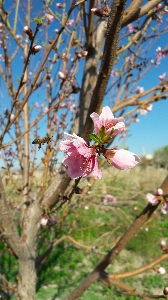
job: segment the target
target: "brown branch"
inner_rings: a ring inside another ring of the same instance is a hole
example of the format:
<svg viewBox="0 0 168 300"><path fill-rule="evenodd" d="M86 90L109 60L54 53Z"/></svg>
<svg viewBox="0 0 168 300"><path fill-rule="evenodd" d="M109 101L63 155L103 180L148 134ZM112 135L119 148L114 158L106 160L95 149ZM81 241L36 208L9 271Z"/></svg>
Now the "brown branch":
<svg viewBox="0 0 168 300"><path fill-rule="evenodd" d="M124 14L122 22L122 28L129 24L130 23L145 15L146 14L148 14L150 10L151 10L155 7L160 3L164 1L158 0L152 0L147 3L141 8L137 9L137 6L135 12L132 7L134 2L134 6L136 2L143 2L139 0L134 0L132 4L130 6L131 9L129 13L129 7Z"/></svg>
<svg viewBox="0 0 168 300"><path fill-rule="evenodd" d="M93 123L90 117L91 112L95 112L99 113L101 108L104 96L109 79L111 73L111 69L115 59L116 55L118 40L119 33L121 28L122 18L124 11L126 1L122 1L115 0L113 3L109 18L108 20L106 36L103 58L96 84L92 97L86 120L85 125L82 136L87 142L89 139L89 133L92 132L93 127Z"/></svg>
<svg viewBox="0 0 168 300"><path fill-rule="evenodd" d="M3 8L0 8L0 11L3 24L4 24L12 36L15 41L19 47L20 48L23 50L24 49L24 45L22 45L20 40L18 39L17 39L16 35L12 29L10 25L8 20L7 19L7 12L4 11Z"/></svg>
<svg viewBox="0 0 168 300"><path fill-rule="evenodd" d="M124 272L116 274L109 274L107 275L109 279L120 279L132 277L142 273L148 270L150 270L154 268L154 266L158 264L167 259L168 259L168 254L165 253L160 256L154 259L154 260L147 264L134 270L128 271L129 272Z"/></svg>
<svg viewBox="0 0 168 300"><path fill-rule="evenodd" d="M103 259L95 268L83 281L80 285L67 296L63 299L66 300L74 300L76 299L84 293L89 287L92 283L100 277L100 275L121 251L135 235L143 225L150 217L159 205L153 206L149 203L144 209L127 231L120 239L114 247L108 253ZM160 187L163 191L164 197L168 196L168 175L163 182Z"/></svg>
<svg viewBox="0 0 168 300"><path fill-rule="evenodd" d="M5 134L9 129L10 127L15 121L18 117L20 113L23 109L29 98L41 73L43 69L49 55L54 46L58 39L60 35L63 31L65 29L65 25L69 17L73 10L76 6L76 2L77 1L73 0L70 8L64 20L64 24L63 25L60 29L58 34L56 36L48 49L44 58L36 75L30 89L25 97L23 102L20 105L20 107L18 111L12 120L9 119L6 125L4 132L1 134L0 139L0 143L2 143ZM18 89L16 94L14 103L13 103L10 113L10 116L12 112L16 102L18 94L23 83L24 74L27 67L28 60L30 56L30 52L31 48L30 46L28 57L26 61L22 75ZM36 30L34 35L36 34L37 28L36 26Z"/></svg>
<svg viewBox="0 0 168 300"><path fill-rule="evenodd" d="M20 242L20 238L17 231L10 214L9 207L6 200L5 193L3 185L1 175L0 178L0 216L2 220L2 224L5 230L4 233L7 237L9 241L9 243L17 257L23 252L23 250Z"/></svg>
<svg viewBox="0 0 168 300"><path fill-rule="evenodd" d="M9 287L2 284L0 284L0 287L4 290L9 290L15 293L16 293L17 289L15 288Z"/></svg>
<svg viewBox="0 0 168 300"><path fill-rule="evenodd" d="M0 284L0 286L1 286L3 290L10 290L15 293L16 293L16 289L17 288L13 287L12 283L8 282L4 276L0 274L0 279L9 285L7 286L6 286L2 284Z"/></svg>
<svg viewBox="0 0 168 300"><path fill-rule="evenodd" d="M94 19L94 15L91 10L94 6L94 2L95 2L94 0L90 0L89 9L88 23L87 32L86 38L87 42L85 43L87 43L86 47L88 48L86 49L92 48L93 44L93 33Z"/></svg>
<svg viewBox="0 0 168 300"><path fill-rule="evenodd" d="M143 300L156 299L165 299L165 297L162 293L162 295L144 294L134 291L136 290L123 283L117 280L113 279L108 280L110 279L106 276L105 272L104 274L101 274L101 276L100 281L106 286L110 289L111 289L111 285L113 285L118 287L122 290L121 291L113 289L114 292L119 295L127 295L137 297L145 299Z"/></svg>

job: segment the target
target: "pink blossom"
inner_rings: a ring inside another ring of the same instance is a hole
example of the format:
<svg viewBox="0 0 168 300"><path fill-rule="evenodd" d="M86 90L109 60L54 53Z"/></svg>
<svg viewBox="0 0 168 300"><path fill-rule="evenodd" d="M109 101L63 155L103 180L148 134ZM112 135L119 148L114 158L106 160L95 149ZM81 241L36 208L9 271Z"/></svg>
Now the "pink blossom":
<svg viewBox="0 0 168 300"><path fill-rule="evenodd" d="M168 202L166 201L164 201L163 205L162 203L162 208L166 211L168 211Z"/></svg>
<svg viewBox="0 0 168 300"><path fill-rule="evenodd" d="M125 57L125 62L128 63L133 63L132 58L130 56L126 56L128 57Z"/></svg>
<svg viewBox="0 0 168 300"><path fill-rule="evenodd" d="M113 203L112 204L116 203L117 200L116 199L113 195L108 194L104 193L106 194L101 198L103 204L105 205L109 202Z"/></svg>
<svg viewBox="0 0 168 300"><path fill-rule="evenodd" d="M146 109L148 112L152 111L153 105L152 104L148 104L146 108Z"/></svg>
<svg viewBox="0 0 168 300"><path fill-rule="evenodd" d="M21 35L17 34L16 37L17 39L21 39L23 37Z"/></svg>
<svg viewBox="0 0 168 300"><path fill-rule="evenodd" d="M2 54L0 54L0 61L3 61L4 63L4 58Z"/></svg>
<svg viewBox="0 0 168 300"><path fill-rule="evenodd" d="M79 52L77 49L75 52L76 55L78 55L76 56L80 58L83 57L87 56L88 52L89 51L83 50Z"/></svg>
<svg viewBox="0 0 168 300"><path fill-rule="evenodd" d="M159 76L160 82L162 85L165 81L166 77L166 73L163 73L163 74Z"/></svg>
<svg viewBox="0 0 168 300"><path fill-rule="evenodd" d="M136 111L143 116L146 116L147 112L148 113L146 109L140 108Z"/></svg>
<svg viewBox="0 0 168 300"><path fill-rule="evenodd" d="M129 33L133 33L134 32L134 28L132 24L128 24L127 27L127 28L129 32Z"/></svg>
<svg viewBox="0 0 168 300"><path fill-rule="evenodd" d="M50 25L53 21L54 17L50 14L46 13L45 17L46 15L47 24Z"/></svg>
<svg viewBox="0 0 168 300"><path fill-rule="evenodd" d="M161 213L165 215L167 214L167 212L163 207L162 205L161 208Z"/></svg>
<svg viewBox="0 0 168 300"><path fill-rule="evenodd" d="M137 93L135 94L139 94L144 92L144 88L142 87L140 87L138 86L135 92Z"/></svg>
<svg viewBox="0 0 168 300"><path fill-rule="evenodd" d="M104 126L106 135L109 135L113 128L114 130L114 131L111 138L122 132L125 127L124 120L124 118L123 117L115 118L111 110L108 106L105 107L103 107L102 112L99 117L99 115L97 113L93 112L90 116L92 119L93 120L96 133L98 133L100 130L102 126Z"/></svg>
<svg viewBox="0 0 168 300"><path fill-rule="evenodd" d="M150 193L147 193L146 197L149 202L150 203L154 206L158 204L158 198L156 197L157 196Z"/></svg>
<svg viewBox="0 0 168 300"><path fill-rule="evenodd" d="M39 103L37 102L35 102L34 106L37 108L39 108Z"/></svg>
<svg viewBox="0 0 168 300"><path fill-rule="evenodd" d="M104 150L104 154L103 152L104 158L105 156L110 164L111 164L116 168L122 170L126 169L130 169L134 167L138 162L139 164L140 159L137 155L129 151L123 149L117 150L114 149L110 150Z"/></svg>
<svg viewBox="0 0 168 300"><path fill-rule="evenodd" d="M66 166L68 167L68 176L73 179L75 179L81 177L85 177L92 172L92 175L96 178L101 178L102 174L100 170L98 168L97 155L96 150L93 146L89 147L84 140L75 134L71 135L70 134L66 134L67 136L66 140L61 142L60 145L60 150L66 153L67 155L63 158L62 163Z"/></svg>
<svg viewBox="0 0 168 300"><path fill-rule="evenodd" d="M140 108L137 110L139 114L144 115L142 116L146 116L146 114L152 110L153 106L154 105L150 104L145 107L147 108Z"/></svg>
<svg viewBox="0 0 168 300"><path fill-rule="evenodd" d="M156 60L159 61L164 58L165 58L166 55L168 55L168 49L161 49L161 47L159 47L156 49L157 55L157 56Z"/></svg>
<svg viewBox="0 0 168 300"><path fill-rule="evenodd" d="M112 77L116 77L119 76L118 71L116 70L112 70L111 75Z"/></svg>
<svg viewBox="0 0 168 300"><path fill-rule="evenodd" d="M66 23L66 26L70 26L69 27L73 25L74 21L72 18L70 21L69 19Z"/></svg>
<svg viewBox="0 0 168 300"><path fill-rule="evenodd" d="M89 51L83 50L81 51L82 57L83 57L87 56L88 52Z"/></svg>
<svg viewBox="0 0 168 300"><path fill-rule="evenodd" d="M91 11L96 15L100 17L107 16L109 15L107 11L106 7L102 7L104 8L92 8Z"/></svg>
<svg viewBox="0 0 168 300"><path fill-rule="evenodd" d="M46 113L47 113L48 109L48 107L43 107L43 112Z"/></svg>

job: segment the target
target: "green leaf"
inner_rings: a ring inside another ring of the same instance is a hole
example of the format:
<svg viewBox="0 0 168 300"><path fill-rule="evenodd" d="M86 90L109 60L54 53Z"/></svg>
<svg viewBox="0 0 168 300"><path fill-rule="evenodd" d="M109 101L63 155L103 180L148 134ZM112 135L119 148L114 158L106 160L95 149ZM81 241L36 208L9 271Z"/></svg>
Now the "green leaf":
<svg viewBox="0 0 168 300"><path fill-rule="evenodd" d="M40 27L43 23L44 18L45 20L45 16L40 17L42 18L33 18L32 20L38 23L38 24Z"/></svg>
<svg viewBox="0 0 168 300"><path fill-rule="evenodd" d="M31 113L33 109L33 108L28 107L28 113Z"/></svg>
<svg viewBox="0 0 168 300"><path fill-rule="evenodd" d="M100 142L99 137L95 134L90 134L90 139L92 139L94 141L99 143Z"/></svg>

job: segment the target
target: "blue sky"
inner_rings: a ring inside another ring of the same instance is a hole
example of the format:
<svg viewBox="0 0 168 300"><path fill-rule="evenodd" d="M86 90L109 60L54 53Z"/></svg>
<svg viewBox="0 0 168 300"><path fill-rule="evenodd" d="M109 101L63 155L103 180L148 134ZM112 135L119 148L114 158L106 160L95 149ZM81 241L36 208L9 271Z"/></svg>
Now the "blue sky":
<svg viewBox="0 0 168 300"><path fill-rule="evenodd" d="M147 154L152 153L156 149L163 146L168 145L168 135L167 131L168 125L168 100L164 100L158 102L153 105L153 110L145 116L139 116L140 123L134 123L130 126L128 139L127 137L124 144L129 148L129 150L141 156L144 148ZM163 59L158 67L153 66L151 70L138 82L138 86L143 86L145 90L150 88L159 83L158 76L166 72L168 76L168 56ZM35 93L30 97L29 104L30 108L32 108L32 120L37 112L34 107L34 104L37 100L41 105L44 101L46 94L44 86L39 93ZM20 78L23 67L23 61L19 55L18 55L14 65L13 66L13 75L16 79L15 83L15 87L19 86L16 78ZM160 36L153 47L148 54L149 57L156 53L156 49L159 45L161 48L168 49L167 34L165 34ZM9 103L7 94L4 86L0 80L0 87L3 92L3 97L0 93L1 105L1 112L5 108L9 108ZM37 55L31 57L31 63L35 66L39 60L43 60L43 49ZM55 20L50 26L49 38L52 39L55 34L54 29L59 28L59 25ZM46 126L44 120L42 120L39 126L40 127L39 136L46 136ZM24 22L17 27L17 34L23 34L23 30ZM35 13L32 17L36 17L36 12L41 9L42 3L40 2L35 8ZM37 38L37 44L42 43L43 35L43 26L41 29L41 37ZM82 76L81 70L76 80L81 84ZM11 25L14 17L14 10L10 16ZM167 20L165 16L164 21L163 27L167 26ZM76 14L74 11L70 18L70 19L75 18ZM51 7L55 13L56 10L55 3ZM33 21L31 24L32 29L36 27ZM59 65L57 63L54 70L59 69ZM7 135L4 142L8 142L8 137ZM157 26L157 22L153 22L153 26ZM38 153L38 157L40 157L42 153L40 154L41 149ZM6 0L6 7L10 4ZM60 49L64 50L64 43ZM22 17L22 12L20 12L20 17ZM78 100L78 94L75 99ZM105 97L105 106L107 101ZM57 10L58 14L61 11ZM0 54L2 51L0 47ZM115 69L116 65L112 68ZM43 10L43 16L45 13ZM66 32L64 37L66 38ZM25 38L24 34L22 38ZM59 86L59 80L58 82L58 88ZM49 56L52 57L53 54Z"/></svg>

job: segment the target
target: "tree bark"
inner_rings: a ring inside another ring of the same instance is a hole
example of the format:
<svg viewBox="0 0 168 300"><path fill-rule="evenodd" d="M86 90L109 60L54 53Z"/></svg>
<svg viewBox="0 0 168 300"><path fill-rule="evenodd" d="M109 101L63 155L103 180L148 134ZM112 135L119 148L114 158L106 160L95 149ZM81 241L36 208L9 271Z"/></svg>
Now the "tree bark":
<svg viewBox="0 0 168 300"><path fill-rule="evenodd" d="M18 300L35 300L36 284L36 278L37 280L35 265L35 258L31 257L30 257L26 259L20 259L18 260L19 268L18 290Z"/></svg>

